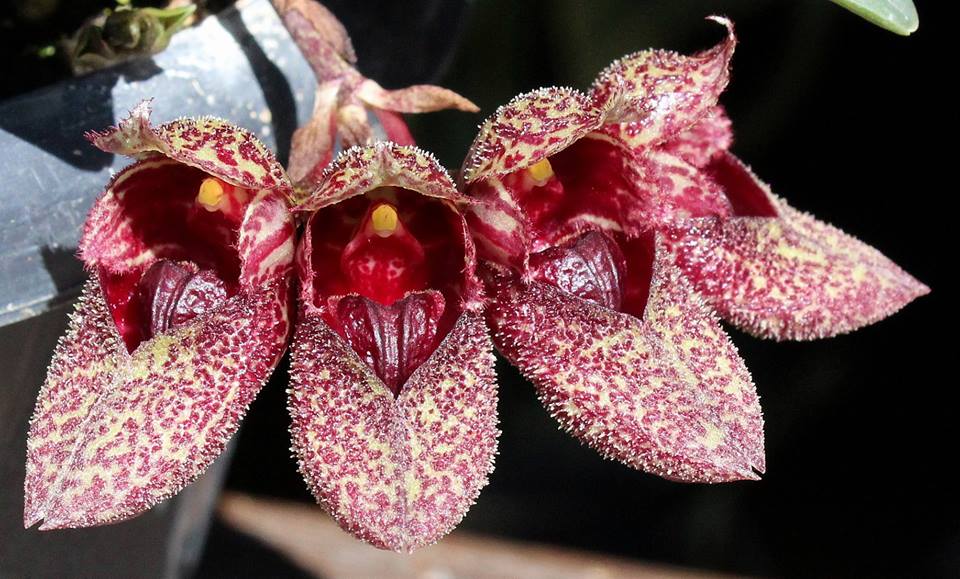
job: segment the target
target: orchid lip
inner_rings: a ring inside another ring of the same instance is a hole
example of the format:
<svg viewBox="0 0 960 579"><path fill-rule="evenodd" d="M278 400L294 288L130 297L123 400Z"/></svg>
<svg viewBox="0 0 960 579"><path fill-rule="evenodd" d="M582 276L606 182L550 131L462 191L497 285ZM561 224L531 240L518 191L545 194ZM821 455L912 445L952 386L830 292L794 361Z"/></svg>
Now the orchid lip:
<svg viewBox="0 0 960 579"><path fill-rule="evenodd" d="M93 259L109 309L129 353L144 340L185 323L239 292L241 287L240 276L243 261L237 248L242 221L251 200L247 190L226 183L198 169L173 161L144 161L127 169L112 184L106 201L115 213L111 218L128 224L116 243L107 238L85 242L83 253Z"/></svg>
<svg viewBox="0 0 960 579"><path fill-rule="evenodd" d="M412 372L430 355L463 311L460 295L465 282L464 242L461 217L447 203L402 188L380 187L315 212L308 221L304 242L301 246L302 258L310 264L309 273L302 281L307 308L320 310L325 320L377 374L396 395Z"/></svg>

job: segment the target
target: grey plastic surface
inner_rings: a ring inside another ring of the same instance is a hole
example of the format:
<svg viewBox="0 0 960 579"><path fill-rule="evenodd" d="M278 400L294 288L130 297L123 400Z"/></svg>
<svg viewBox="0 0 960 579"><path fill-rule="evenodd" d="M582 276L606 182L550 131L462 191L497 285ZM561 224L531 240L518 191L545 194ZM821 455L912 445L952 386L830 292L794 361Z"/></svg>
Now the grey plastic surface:
<svg viewBox="0 0 960 579"><path fill-rule="evenodd" d="M175 36L168 50L151 59L142 59L53 86L0 103L0 174L4 179L0 194L0 327L38 314L77 295L85 277L75 253L81 227L92 201L103 189L112 174L131 162L127 158L104 153L90 146L82 135L90 129L100 130L114 124L142 99L153 97L154 121L163 122L182 116L214 115L226 118L255 132L270 148L287 147L297 124L305 122L311 113L315 87L312 73L267 0L250 0ZM288 152L282 148L277 152L284 162Z"/></svg>

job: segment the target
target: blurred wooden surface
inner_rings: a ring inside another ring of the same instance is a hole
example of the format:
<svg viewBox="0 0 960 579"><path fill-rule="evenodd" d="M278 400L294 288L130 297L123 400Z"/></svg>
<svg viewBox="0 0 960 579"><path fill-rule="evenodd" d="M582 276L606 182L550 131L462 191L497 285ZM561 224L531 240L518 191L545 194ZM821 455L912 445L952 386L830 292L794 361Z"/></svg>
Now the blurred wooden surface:
<svg viewBox="0 0 960 579"><path fill-rule="evenodd" d="M406 555L374 549L344 531L318 506L254 497L244 494L226 493L219 507L219 515L229 526L262 542L282 554L305 571L325 579L383 577L438 579L470 578L474 579L500 578L601 579L623 577L710 577L715 575L699 571L645 563L564 548L494 539L456 531L437 544Z"/></svg>

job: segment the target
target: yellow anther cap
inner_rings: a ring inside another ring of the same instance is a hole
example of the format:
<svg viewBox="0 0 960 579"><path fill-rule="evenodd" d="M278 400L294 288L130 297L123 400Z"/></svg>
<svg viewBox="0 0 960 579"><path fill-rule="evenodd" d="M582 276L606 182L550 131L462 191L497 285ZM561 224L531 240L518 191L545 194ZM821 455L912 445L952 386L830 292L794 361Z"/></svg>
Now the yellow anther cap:
<svg viewBox="0 0 960 579"><path fill-rule="evenodd" d="M219 209L224 196L224 187L220 180L212 177L209 177L203 180L199 188L198 194L196 199L199 204L209 211L215 211Z"/></svg>
<svg viewBox="0 0 960 579"><path fill-rule="evenodd" d="M396 231L398 224L398 218L396 210L393 206L387 203L382 203L373 210L371 217L372 228L377 235L381 237L388 237Z"/></svg>
<svg viewBox="0 0 960 579"><path fill-rule="evenodd" d="M538 182L544 182L554 175L554 172L552 166L547 158L544 158L527 169L531 177Z"/></svg>

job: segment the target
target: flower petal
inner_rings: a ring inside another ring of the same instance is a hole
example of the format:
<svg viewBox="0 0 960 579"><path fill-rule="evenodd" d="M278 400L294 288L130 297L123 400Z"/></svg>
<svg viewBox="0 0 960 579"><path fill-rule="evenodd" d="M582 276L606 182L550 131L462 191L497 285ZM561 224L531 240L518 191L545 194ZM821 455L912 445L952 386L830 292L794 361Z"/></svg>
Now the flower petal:
<svg viewBox="0 0 960 579"><path fill-rule="evenodd" d="M129 113L128 117L120 121L117 126L108 129L102 132L90 131L86 133L86 138L96 147L106 152L133 157L139 157L156 152L162 146L150 124L151 106L151 100L147 99L139 102Z"/></svg>
<svg viewBox="0 0 960 579"><path fill-rule="evenodd" d="M597 106L605 111L605 129L636 149L655 145L671 138L694 124L716 105L719 96L729 82L729 65L736 43L732 22L724 18L712 16L708 18L726 27L728 37L715 47L692 56L685 56L671 51L655 50L642 51L617 60L601 72L594 84L591 96Z"/></svg>
<svg viewBox="0 0 960 579"><path fill-rule="evenodd" d="M670 153L697 167L704 167L717 155L731 146L733 141L732 124L730 119L722 106L715 106L706 113L698 122L663 145L662 150Z"/></svg>
<svg viewBox="0 0 960 579"><path fill-rule="evenodd" d="M400 113L420 113L431 112L448 109L454 109L470 112L479 112L480 108L464 97L451 90L432 85L415 85L401 89L393 90L385 90L377 83L369 78L361 83L356 92L357 97L370 106Z"/></svg>
<svg viewBox="0 0 960 579"><path fill-rule="evenodd" d="M84 288L75 312L70 316L70 323L66 336L59 342L31 419L28 441L25 486L24 527L30 527L43 519L45 506L56 494L55 482L61 469L69 459L89 410L109 386L118 358L126 349L116 332L110 332L113 322L96 281L89 281Z"/></svg>
<svg viewBox="0 0 960 579"><path fill-rule="evenodd" d="M79 246L79 253L84 263L105 266L114 272L125 271L144 265L157 258L163 247L155 244L152 236L144 236L139 233L135 217L125 206L124 200L132 193L138 196L139 190L158 184L162 187L171 182L184 183L188 174L195 174L196 170L164 158L154 158L141 161L125 168L113 178L99 199L95 202L85 223ZM148 207L143 213L149 213L156 224L166 216L157 213L154 207ZM163 203L163 195L157 195L154 203Z"/></svg>
<svg viewBox="0 0 960 579"><path fill-rule="evenodd" d="M332 159L335 145L336 128L336 114L337 94L340 88L340 82L334 81L320 86L316 92L313 115L306 125L299 127L293 134L288 167L288 173L293 182L298 184L313 185L320 181L323 170Z"/></svg>
<svg viewBox="0 0 960 579"><path fill-rule="evenodd" d="M358 74L354 68L356 61L356 55L348 34L341 22L323 5L312 0L275 0L273 4L284 24L313 70L318 83L322 84L328 81Z"/></svg>
<svg viewBox="0 0 960 579"><path fill-rule="evenodd" d="M250 290L268 285L274 280L285 278L292 275L296 235L296 225L287 205L286 199L275 191L263 190L250 202L240 228L237 246L241 264L239 280L242 285Z"/></svg>
<svg viewBox="0 0 960 579"><path fill-rule="evenodd" d="M552 87L534 91L518 96L485 121L471 147L463 166L462 177L468 184L481 178L501 175L521 169L564 149L600 125L601 119L600 111L593 106L587 96L573 89Z"/></svg>
<svg viewBox="0 0 960 579"><path fill-rule="evenodd" d="M280 189L286 192L290 186L284 170L275 157L252 133L221 119L210 117L180 119L163 125L155 130L163 145L162 153L175 160L199 168L212 175L239 186L250 189Z"/></svg>
<svg viewBox="0 0 960 579"><path fill-rule="evenodd" d="M777 339L805 340L831 336L852 331L890 315L914 299L929 292L927 288L875 249L831 226L792 208L776 197L735 157L725 153L711 165L712 172L742 212L754 207L753 213L727 220L709 218L693 220L670 231L669 240L678 264L701 292L725 319L755 335ZM773 216L765 209L764 202L774 209Z"/></svg>
<svg viewBox="0 0 960 579"><path fill-rule="evenodd" d="M222 179L235 185L249 189L280 189L289 194L290 186L284 171L271 152L250 132L221 119L210 117L180 119L154 128L149 123L150 108L149 101L143 101L132 110L129 116L115 127L102 132L88 132L87 137L95 146L107 152L142 158L158 153Z"/></svg>
<svg viewBox="0 0 960 579"><path fill-rule="evenodd" d="M299 211L315 211L379 187L394 186L416 191L428 196L457 201L461 198L447 172L432 155L418 148L380 141L365 147L354 147L340 154L326 170L321 184L311 196L295 208Z"/></svg>
<svg viewBox="0 0 960 579"><path fill-rule="evenodd" d="M735 348L661 247L653 247L651 286L642 319L612 310L542 283L507 283L501 287L488 313L498 347L534 383L546 408L572 433L605 456L619 460L629 466L679 481L715 482L757 478L752 469L764 470L762 420L757 396L749 375Z"/></svg>
<svg viewBox="0 0 960 579"><path fill-rule="evenodd" d="M238 294L212 313L141 344L132 354L126 354L98 283L90 280L74 315L69 332L58 346L32 420L28 440L25 510L24 519L28 526L43 518L42 530L104 524L134 516L173 494L198 477L222 451L248 406L272 371L284 348L289 326L288 310L289 277L258 292Z"/></svg>
<svg viewBox="0 0 960 579"><path fill-rule="evenodd" d="M295 11L310 24L311 28L332 47L341 58L352 64L356 63L356 55L349 36L343 24L322 4L313 0L273 0L273 4L279 13L284 17Z"/></svg>
<svg viewBox="0 0 960 579"><path fill-rule="evenodd" d="M645 213L653 221L652 225L660 226L684 219L711 215L729 217L733 211L731 204L719 186L703 171L679 157L667 151L658 149L649 152L637 162L639 169L631 178L642 180L636 189L650 191L655 202L639 202L650 207Z"/></svg>
<svg viewBox="0 0 960 579"><path fill-rule="evenodd" d="M469 191L470 203L464 203L461 208L475 243L478 257L490 266L504 266L519 272L525 270L528 256L528 241L527 226L514 197L499 178L489 178L471 185Z"/></svg>
<svg viewBox="0 0 960 579"><path fill-rule="evenodd" d="M298 325L292 353L289 407L292 418L291 434L300 469L315 496L346 530L380 548L406 552L437 541L462 519L492 471L498 436L496 412L497 398L492 347L483 320L477 314L465 313L430 358L413 373L396 398L359 357L317 314L305 314Z"/></svg>
<svg viewBox="0 0 960 579"><path fill-rule="evenodd" d="M416 143L408 127L401 114L383 109L376 108L372 108L371 111L377 119L385 134L386 140L401 145L414 146Z"/></svg>

